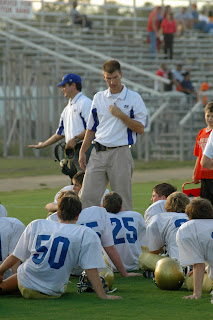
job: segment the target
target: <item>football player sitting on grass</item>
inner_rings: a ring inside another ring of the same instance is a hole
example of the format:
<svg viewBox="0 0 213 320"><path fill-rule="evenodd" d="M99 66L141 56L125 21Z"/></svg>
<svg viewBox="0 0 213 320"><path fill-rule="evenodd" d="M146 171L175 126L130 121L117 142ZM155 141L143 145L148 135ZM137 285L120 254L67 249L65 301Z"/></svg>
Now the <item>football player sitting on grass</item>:
<svg viewBox="0 0 213 320"><path fill-rule="evenodd" d="M125 267L127 271L137 270L139 266L138 258L142 251L140 246L145 246L146 242L146 225L143 217L140 213L133 211L122 211L122 198L118 193L114 192L110 192L104 196L103 202L103 206L108 213L111 223L114 242L115 247L118 252ZM106 253L106 258L109 264L115 272L117 270Z"/></svg>
<svg viewBox="0 0 213 320"><path fill-rule="evenodd" d="M193 265L193 272L189 273L186 279L186 285L189 290L194 290L193 294L183 297L186 299L201 299L202 291L209 292L213 289L213 208L209 200L201 198L195 198L186 206L186 212L189 218L188 222L183 224L179 229L177 233L177 242L179 250L180 260L181 265Z"/></svg>
<svg viewBox="0 0 213 320"><path fill-rule="evenodd" d="M104 207L93 206L82 210L80 214L76 223L82 225L92 228L96 232L100 239L102 245L104 249L107 253L111 260L113 262L117 269L123 277L137 276L141 276L141 273L127 273L122 261L115 247L113 238L111 225L108 213L106 211ZM81 266L77 266L72 272L73 275L80 275L84 269L83 270ZM53 220L57 222L59 221L58 217L56 212L47 218L47 220ZM67 196L67 190L63 196Z"/></svg>
<svg viewBox="0 0 213 320"><path fill-rule="evenodd" d="M188 216L185 212L185 208L190 201L188 197L184 193L178 192L174 192L168 196L165 204L165 208L166 212L161 213L154 216L147 227L146 232L146 241L148 249L151 254L155 254L153 261L153 265L150 265L149 254L145 253L142 253L139 258L139 263L141 268L146 269L146 265L144 261L149 260L149 269L154 271L156 263L162 257L158 255L163 252L164 247L166 251L170 258L175 259L179 262L179 256L178 247L176 241L176 234L180 226L188 220Z"/></svg>
<svg viewBox="0 0 213 320"><path fill-rule="evenodd" d="M97 269L98 268L105 268L100 241L96 233L89 228L75 224L82 207L80 200L76 196L62 197L58 205L59 224L54 222L41 219L33 221L27 226L20 239L14 251L3 263L0 267L0 294L7 294L19 290L24 298L31 299L38 299L59 298L66 290L66 286L73 268L79 264L86 272L89 280L99 298L104 299L119 299L122 297L116 296L110 296L105 294ZM16 274L3 281L4 272L21 260L23 262L19 267Z"/></svg>
<svg viewBox="0 0 213 320"><path fill-rule="evenodd" d="M159 213L165 212L165 205L167 197L172 193L178 190L177 189L177 188L167 183L162 183L155 186L154 186L152 194L151 200L153 203L153 204L149 206L145 212L144 217L146 224L148 225L150 221L153 216Z"/></svg>

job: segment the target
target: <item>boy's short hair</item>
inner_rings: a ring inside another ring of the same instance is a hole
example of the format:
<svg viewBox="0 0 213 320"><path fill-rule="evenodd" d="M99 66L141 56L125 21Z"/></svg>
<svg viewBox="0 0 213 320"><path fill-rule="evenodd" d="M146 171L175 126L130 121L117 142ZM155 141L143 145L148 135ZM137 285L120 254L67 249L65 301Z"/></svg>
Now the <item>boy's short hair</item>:
<svg viewBox="0 0 213 320"><path fill-rule="evenodd" d="M84 178L85 172L81 171L79 171L73 176L72 180L74 180L81 185L83 184L83 180Z"/></svg>
<svg viewBox="0 0 213 320"><path fill-rule="evenodd" d="M68 221L73 220L79 215L82 210L82 205L80 199L75 195L71 195L69 196L65 196L60 199L58 203L58 210L59 218L63 221Z"/></svg>
<svg viewBox="0 0 213 320"><path fill-rule="evenodd" d="M187 195L181 192L174 192L168 196L165 205L165 209L167 212L171 212L184 213L185 211L186 206L188 205L190 201Z"/></svg>
<svg viewBox="0 0 213 320"><path fill-rule="evenodd" d="M168 183L163 183L159 184L155 186L154 185L153 191L155 191L158 195L160 197L165 196L166 198L172 193L178 190L177 189L175 186L174 186Z"/></svg>
<svg viewBox="0 0 213 320"><path fill-rule="evenodd" d="M204 109L206 113L208 110L209 112L213 112L213 101L212 101L208 103Z"/></svg>
<svg viewBox="0 0 213 320"><path fill-rule="evenodd" d="M109 60L104 63L102 68L103 72L106 72L111 74L115 72L115 71L119 71L117 72L121 73L121 68L120 63L116 60Z"/></svg>
<svg viewBox="0 0 213 320"><path fill-rule="evenodd" d="M78 196L74 191L70 190L65 190L67 191L61 191L58 196L57 201L58 202L62 197L66 196L75 195L73 196Z"/></svg>
<svg viewBox="0 0 213 320"><path fill-rule="evenodd" d="M116 213L120 212L120 211L122 207L122 199L120 195L118 193L114 192L110 192L106 194L103 199L103 206L106 210L108 212L112 213Z"/></svg>
<svg viewBox="0 0 213 320"><path fill-rule="evenodd" d="M213 207L211 203L208 199L205 199L198 197L194 199L186 206L186 207L185 211L188 216L190 220L193 219L213 219Z"/></svg>

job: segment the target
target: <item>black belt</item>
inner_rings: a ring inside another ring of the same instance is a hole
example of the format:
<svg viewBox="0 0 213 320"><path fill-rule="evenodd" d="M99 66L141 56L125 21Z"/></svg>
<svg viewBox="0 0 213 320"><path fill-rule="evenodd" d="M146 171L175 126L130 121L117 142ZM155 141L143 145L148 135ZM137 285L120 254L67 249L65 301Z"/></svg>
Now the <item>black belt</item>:
<svg viewBox="0 0 213 320"><path fill-rule="evenodd" d="M127 146L128 145L119 146L111 147L107 147L97 142L95 144L95 148L97 152L100 151L104 151L118 148Z"/></svg>

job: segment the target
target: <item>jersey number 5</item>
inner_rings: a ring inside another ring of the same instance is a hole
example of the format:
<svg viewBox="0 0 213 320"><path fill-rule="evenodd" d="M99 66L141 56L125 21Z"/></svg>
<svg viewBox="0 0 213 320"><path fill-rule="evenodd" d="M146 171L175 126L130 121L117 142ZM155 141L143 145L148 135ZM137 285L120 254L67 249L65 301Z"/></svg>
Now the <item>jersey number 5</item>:
<svg viewBox="0 0 213 320"><path fill-rule="evenodd" d="M60 269L64 264L70 242L68 238L60 236L54 239L50 248L48 248L45 246L41 245L42 240L43 241L47 241L50 239L50 235L38 235L37 237L35 250L38 252L34 254L32 259L35 264L40 264L44 259L48 252L49 251L50 251L49 256L48 263L50 267L56 269ZM55 259L57 255L57 262L55 262ZM43 253L41 256L39 255Z"/></svg>

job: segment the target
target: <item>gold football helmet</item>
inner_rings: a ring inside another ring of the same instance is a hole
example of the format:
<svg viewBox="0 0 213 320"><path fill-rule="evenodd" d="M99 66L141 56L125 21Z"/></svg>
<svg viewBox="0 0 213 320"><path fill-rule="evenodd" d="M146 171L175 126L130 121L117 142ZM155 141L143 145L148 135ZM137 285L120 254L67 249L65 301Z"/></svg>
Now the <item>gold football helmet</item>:
<svg viewBox="0 0 213 320"><path fill-rule="evenodd" d="M202 292L206 292L209 293L213 288L213 281L209 278L207 273L204 274L204 275L202 287ZM190 276L188 276L188 273L185 279L186 288L190 291L193 291L194 289L194 278L193 274Z"/></svg>
<svg viewBox="0 0 213 320"><path fill-rule="evenodd" d="M105 269L99 270L99 274L103 287L104 291L107 292L112 290L112 288L114 281L114 274L112 270L109 266L106 265ZM87 292L94 292L92 285L89 280L85 271L83 271L79 278L79 282L77 284L78 289L78 293Z"/></svg>
<svg viewBox="0 0 213 320"><path fill-rule="evenodd" d="M171 257L167 257L157 262L155 270L155 281L158 287L163 290L176 290L180 288L182 286L184 279L183 271L179 263L175 260L170 258Z"/></svg>

